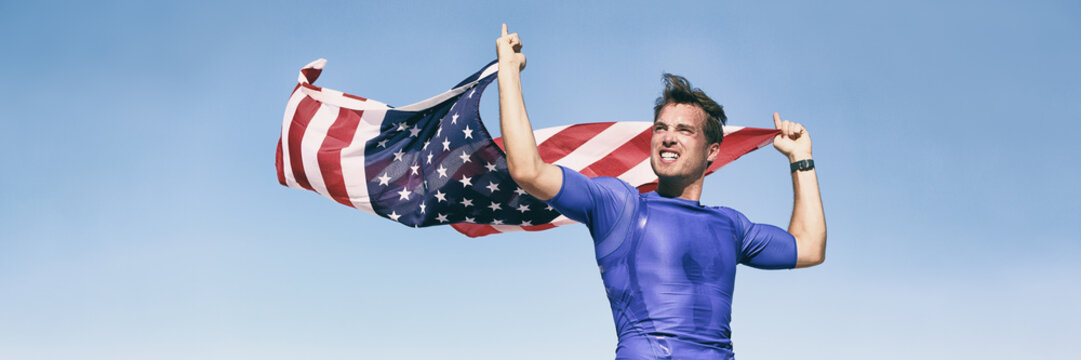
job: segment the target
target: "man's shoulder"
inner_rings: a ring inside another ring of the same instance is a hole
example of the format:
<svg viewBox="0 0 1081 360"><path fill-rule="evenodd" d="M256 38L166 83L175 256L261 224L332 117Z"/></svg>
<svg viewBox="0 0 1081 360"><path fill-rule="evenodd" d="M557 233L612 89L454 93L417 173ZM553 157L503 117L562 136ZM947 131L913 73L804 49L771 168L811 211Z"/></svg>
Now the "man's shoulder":
<svg viewBox="0 0 1081 360"><path fill-rule="evenodd" d="M596 183L603 186L620 190L637 192L637 189L625 181L621 179L614 177L604 176L591 178Z"/></svg>
<svg viewBox="0 0 1081 360"><path fill-rule="evenodd" d="M729 207L723 206L706 206L711 210L721 216L727 217L732 221L738 223L740 219L745 219L746 217L743 213L739 211Z"/></svg>

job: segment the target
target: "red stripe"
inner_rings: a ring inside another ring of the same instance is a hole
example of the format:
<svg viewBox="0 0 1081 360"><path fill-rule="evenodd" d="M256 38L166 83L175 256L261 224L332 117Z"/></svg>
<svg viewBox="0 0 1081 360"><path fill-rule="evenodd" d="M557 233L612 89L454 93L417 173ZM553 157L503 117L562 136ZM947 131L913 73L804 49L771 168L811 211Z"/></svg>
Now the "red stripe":
<svg viewBox="0 0 1081 360"><path fill-rule="evenodd" d="M299 103L290 125L288 133L289 155L291 169L298 185L309 190L313 190L308 180L303 168L303 159L301 153L301 144L304 134L309 123L321 104L317 101L309 97L304 97Z"/></svg>
<svg viewBox="0 0 1081 360"><path fill-rule="evenodd" d="M367 101L368 99L362 97L349 94L345 93L341 94L345 97L354 99L362 101Z"/></svg>
<svg viewBox="0 0 1081 360"><path fill-rule="evenodd" d="M614 122L598 122L572 125L567 127L550 137L540 144L538 144L538 150L543 160L549 164L561 159L603 131L615 124ZM497 146L501 149L505 151L505 147L501 137L494 139Z"/></svg>
<svg viewBox="0 0 1081 360"><path fill-rule="evenodd" d="M275 164L278 178L280 185L287 185L284 170L283 152L282 147L282 141L280 137L277 146Z"/></svg>
<svg viewBox="0 0 1081 360"><path fill-rule="evenodd" d="M470 237L477 237L500 233L502 233L490 225L463 223L457 223L451 225L455 230ZM518 226L521 230L530 231L540 231L554 228L557 226L546 222L545 224L526 226Z"/></svg>
<svg viewBox="0 0 1081 360"><path fill-rule="evenodd" d="M352 203L349 199L341 166L341 153L343 149L351 144L362 115L364 111L354 111L340 107L338 116L328 130L317 156L319 167L328 192L334 200L344 205L352 207Z"/></svg>
<svg viewBox="0 0 1081 360"><path fill-rule="evenodd" d="M636 166L643 161L649 158L651 150L651 146L650 141L652 134L648 127L642 132L623 144L617 147L613 144L614 150L604 157L581 170L580 173L584 174L591 177L602 176L609 176L616 177Z"/></svg>
<svg viewBox="0 0 1081 360"><path fill-rule="evenodd" d="M526 231L540 231L548 229L554 228L557 226L550 223L546 223L546 224L535 225L529 226L522 226L522 229Z"/></svg>
<svg viewBox="0 0 1081 360"><path fill-rule="evenodd" d="M301 72L307 80L310 83L314 82L318 78L322 71L322 69L312 68L305 68L300 70Z"/></svg>
<svg viewBox="0 0 1081 360"><path fill-rule="evenodd" d="M715 171L721 167L758 148L758 146L768 141L781 132L776 129L744 128L733 133L725 135L720 148L720 153L706 173L707 175Z"/></svg>
<svg viewBox="0 0 1081 360"><path fill-rule="evenodd" d="M458 223L450 225L459 232L470 237L477 237L489 235L499 233L494 227L488 225L484 225L464 223Z"/></svg>
<svg viewBox="0 0 1081 360"><path fill-rule="evenodd" d="M542 160L548 163L552 163L561 159L594 137L601 132L615 124L611 122L605 123L592 123L572 125L562 130L556 134L550 137L538 146Z"/></svg>

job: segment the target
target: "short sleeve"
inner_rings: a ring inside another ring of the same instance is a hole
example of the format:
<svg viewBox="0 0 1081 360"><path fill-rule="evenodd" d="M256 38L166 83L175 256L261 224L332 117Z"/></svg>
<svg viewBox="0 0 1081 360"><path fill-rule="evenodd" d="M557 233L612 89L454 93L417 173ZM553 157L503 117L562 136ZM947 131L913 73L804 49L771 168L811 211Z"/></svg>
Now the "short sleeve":
<svg viewBox="0 0 1081 360"><path fill-rule="evenodd" d="M797 249L794 236L779 227L767 224L754 223L741 213L729 208L722 208L728 212L736 223L737 232L743 234L741 249L740 263L760 269L790 269L795 267L797 259Z"/></svg>
<svg viewBox="0 0 1081 360"><path fill-rule="evenodd" d="M574 170L560 166L563 174L563 180L560 190L552 199L548 200L548 204L565 216L573 220L581 222L587 225L595 236L603 236L608 231L625 209L631 197L638 194L637 190L625 182L616 178L607 177L589 178Z"/></svg>

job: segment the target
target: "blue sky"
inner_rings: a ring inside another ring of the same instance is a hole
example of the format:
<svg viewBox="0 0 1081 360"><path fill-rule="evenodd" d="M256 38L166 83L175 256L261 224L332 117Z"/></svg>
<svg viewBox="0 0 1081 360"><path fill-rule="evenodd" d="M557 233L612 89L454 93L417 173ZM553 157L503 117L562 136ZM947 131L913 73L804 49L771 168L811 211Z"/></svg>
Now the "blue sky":
<svg viewBox="0 0 1081 360"><path fill-rule="evenodd" d="M616 337L585 227L469 239L444 226L414 230L278 184L272 163L284 105L301 66L320 57L330 61L317 84L401 106L440 93L492 59L501 21L521 34L529 63L522 80L529 114L536 128L581 122L649 120L663 71L683 74L723 104L733 125L769 127L772 111L805 124L812 136L830 235L826 264L793 272L740 269L734 303L733 338L739 358L880 359L1028 358L1063 359L1081 350L1081 285L1081 216L1076 125L1081 118L1081 4L1068 1L994 2L970 1L728 2L552 2L546 3L460 2L7 2L0 3L0 63L3 69L0 201L0 359L285 359L392 358L415 359L611 359ZM734 162L706 180L703 203L738 208L755 221L786 226L791 208L791 186L785 159L768 147ZM481 107L490 129L498 134L495 87L490 88Z"/></svg>

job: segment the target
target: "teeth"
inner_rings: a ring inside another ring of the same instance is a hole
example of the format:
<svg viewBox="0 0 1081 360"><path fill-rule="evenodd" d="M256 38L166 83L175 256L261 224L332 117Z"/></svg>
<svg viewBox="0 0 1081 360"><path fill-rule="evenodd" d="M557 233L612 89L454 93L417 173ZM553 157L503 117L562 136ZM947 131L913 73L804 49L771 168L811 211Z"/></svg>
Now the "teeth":
<svg viewBox="0 0 1081 360"><path fill-rule="evenodd" d="M662 152L660 155L662 159L669 160L674 160L678 158L679 156L678 154L669 152Z"/></svg>

